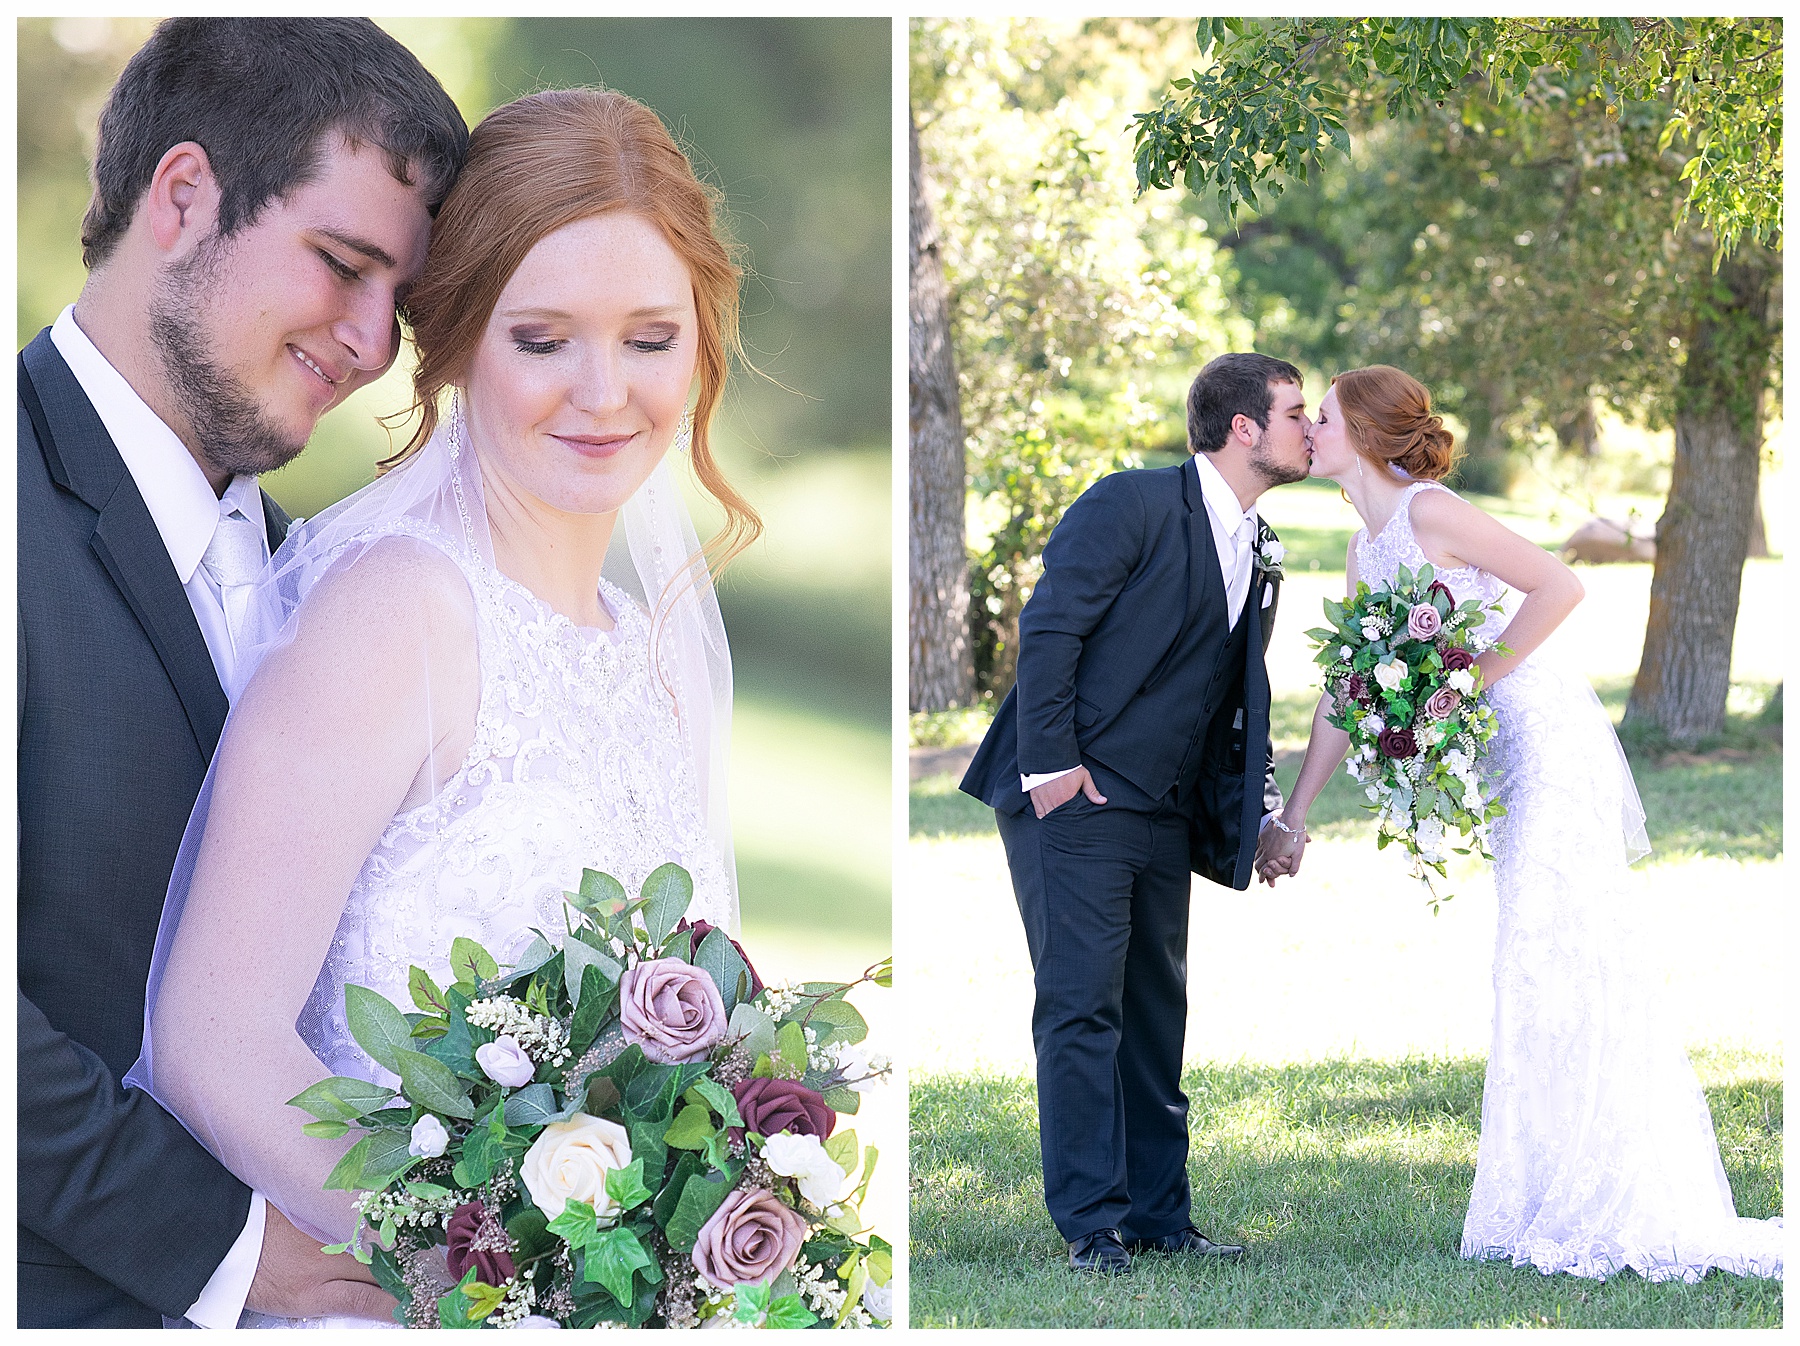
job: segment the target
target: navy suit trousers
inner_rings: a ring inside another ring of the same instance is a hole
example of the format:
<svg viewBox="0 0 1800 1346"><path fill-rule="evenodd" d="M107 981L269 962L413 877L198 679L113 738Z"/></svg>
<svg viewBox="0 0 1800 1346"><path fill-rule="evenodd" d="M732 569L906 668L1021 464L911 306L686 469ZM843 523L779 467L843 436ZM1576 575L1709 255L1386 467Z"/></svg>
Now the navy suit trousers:
<svg viewBox="0 0 1800 1346"><path fill-rule="evenodd" d="M1069 1241L1100 1228L1117 1227L1126 1239L1157 1237L1189 1225L1187 1101L1179 1086L1186 1022L1186 962L1191 881L1187 819L1170 798L1153 802L1115 774L1090 764L1104 807L1079 794L1040 820L1030 807L1019 814L996 813L1025 929L1036 982L1033 1024L1046 1203L1059 1232Z"/></svg>

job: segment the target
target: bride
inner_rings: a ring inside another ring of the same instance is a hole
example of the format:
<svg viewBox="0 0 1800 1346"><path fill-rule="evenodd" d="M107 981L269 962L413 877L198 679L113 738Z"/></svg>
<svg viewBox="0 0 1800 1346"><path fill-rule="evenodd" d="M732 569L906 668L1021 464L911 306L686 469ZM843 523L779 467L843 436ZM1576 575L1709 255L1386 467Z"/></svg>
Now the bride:
<svg viewBox="0 0 1800 1346"><path fill-rule="evenodd" d="M1414 570L1428 561L1459 599L1502 600L1506 616L1479 629L1491 645L1502 629L1510 654L1488 650L1477 658L1499 725L1489 769L1507 811L1495 835L1498 932L1494 971L1496 1002L1475 1180L1460 1255L1600 1279L1630 1267L1650 1280L1697 1280L1713 1267L1744 1275L1782 1278L1782 1220L1737 1219L1702 1091L1671 1030L1662 1023L1650 968L1633 927L1626 866L1649 851L1641 805L1609 719L1586 681L1538 648L1582 599L1582 586L1565 565L1437 483L1450 467L1452 443L1422 386L1397 368L1375 366L1339 375L1322 403L1314 433L1312 474L1338 482L1365 523L1347 552L1347 586L1389 584L1402 564ZM1322 696L1297 782L1280 820L1294 832L1347 749L1347 735L1326 722Z"/></svg>
<svg viewBox="0 0 1800 1346"><path fill-rule="evenodd" d="M263 573L246 622L254 652L177 864L152 967L145 1047L133 1074L224 1162L305 1232L334 1243L352 1231L351 1194L321 1188L349 1142L306 1137L288 1099L332 1072L398 1084L354 1044L342 1011L346 982L409 1005L408 967L444 970L455 937L473 937L505 962L539 929L562 934L562 895L591 866L636 889L656 866L673 860L695 879L689 917L736 928L735 882L724 802L730 663L707 567L665 456L682 452L728 517L715 554L727 560L756 536L761 523L714 465L708 434L736 342L739 273L715 220L714 200L653 112L619 93L576 90L539 93L494 111L474 133L467 165L435 222L425 273L405 301L419 356L414 388L423 424L399 462L373 484L294 531Z"/></svg>

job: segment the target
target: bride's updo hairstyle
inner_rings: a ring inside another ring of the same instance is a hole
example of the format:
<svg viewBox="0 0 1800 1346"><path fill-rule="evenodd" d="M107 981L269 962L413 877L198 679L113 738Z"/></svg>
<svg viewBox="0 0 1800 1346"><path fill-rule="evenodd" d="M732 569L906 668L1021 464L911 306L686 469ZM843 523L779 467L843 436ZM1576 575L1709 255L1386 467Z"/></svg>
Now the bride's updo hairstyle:
<svg viewBox="0 0 1800 1346"><path fill-rule="evenodd" d="M1333 380L1350 447L1374 465L1392 464L1416 479L1439 480L1450 472L1454 456L1454 437L1431 408L1429 391L1412 376L1390 365L1374 365L1337 375Z"/></svg>
<svg viewBox="0 0 1800 1346"><path fill-rule="evenodd" d="M596 88L541 91L493 110L472 133L467 162L434 222L426 269L406 298L402 315L412 328L418 359L413 388L421 424L406 447L382 467L396 466L425 444L438 424L443 393L465 375L501 292L531 249L544 237L570 224L615 211L635 213L656 225L692 276L697 320L697 400L694 407L690 455L698 481L725 510L726 524L706 547L716 568L731 559L757 538L763 525L754 510L723 476L710 449L710 426L725 387L730 357L743 358L738 326L740 269L718 216L719 195L700 179L655 112L625 94Z"/></svg>

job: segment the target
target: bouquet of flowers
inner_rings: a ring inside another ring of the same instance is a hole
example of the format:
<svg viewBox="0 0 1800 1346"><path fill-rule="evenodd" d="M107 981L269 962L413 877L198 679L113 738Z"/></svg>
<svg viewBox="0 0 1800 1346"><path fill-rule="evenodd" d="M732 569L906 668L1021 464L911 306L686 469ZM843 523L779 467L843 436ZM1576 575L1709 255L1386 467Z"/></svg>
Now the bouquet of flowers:
<svg viewBox="0 0 1800 1346"><path fill-rule="evenodd" d="M1489 846L1491 824L1505 809L1487 796L1477 769L1497 728L1492 710L1481 696L1475 655L1485 648L1475 633L1500 605L1457 600L1426 563L1416 574L1401 565L1391 587L1374 589L1362 582L1347 603L1327 599L1324 606L1331 627L1309 630L1332 702L1326 720L1350 735L1347 772L1363 787L1368 807L1378 815L1378 847L1397 841L1407 849L1413 875L1426 884L1434 912L1441 901L1429 875L1446 876L1447 850L1493 859Z"/></svg>
<svg viewBox="0 0 1800 1346"><path fill-rule="evenodd" d="M684 920L693 882L678 865L652 872L635 901L613 877L586 870L578 892L566 894L568 937L559 949L539 931L516 966L503 968L474 940L454 941L448 986L412 967L410 1013L364 987L346 986L345 1011L356 1043L401 1082L398 1090L354 1078L329 1077L289 1102L314 1116L305 1132L327 1138L362 1132L324 1185L357 1192L358 1226L345 1245L399 1301L396 1319L411 1327L885 1326L892 1315L892 1247L862 1228L858 1210L878 1157L838 1122L891 1067L861 1047L867 1024L844 995L862 982L891 985L891 959L871 967L857 983L765 987L739 945L722 930Z"/></svg>

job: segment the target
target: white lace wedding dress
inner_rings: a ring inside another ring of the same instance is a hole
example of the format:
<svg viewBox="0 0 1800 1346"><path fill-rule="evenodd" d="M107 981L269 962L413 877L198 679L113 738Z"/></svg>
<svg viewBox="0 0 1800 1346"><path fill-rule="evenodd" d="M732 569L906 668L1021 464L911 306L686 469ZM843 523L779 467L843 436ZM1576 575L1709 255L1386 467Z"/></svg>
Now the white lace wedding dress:
<svg viewBox="0 0 1800 1346"><path fill-rule="evenodd" d="M1504 1259L1545 1272L1603 1278L1629 1267L1651 1280L1697 1280L1713 1267L1743 1275L1782 1278L1784 1222L1737 1218L1703 1093L1682 1049L1663 1019L1643 944L1634 927L1628 865L1647 850L1635 788L1608 717L1586 680L1538 650L1489 692L1500 727L1487 765L1507 812L1495 833L1498 924L1494 969L1495 1008L1476 1174L1461 1244L1462 1257ZM1373 586L1391 582L1400 564L1415 570L1427 561L1410 529L1411 498L1436 482L1409 487L1392 521L1373 540L1360 530L1355 541L1360 577ZM1460 601L1508 599L1507 585L1481 569L1464 567L1436 573ZM1517 602L1480 629L1484 644L1497 639Z"/></svg>

